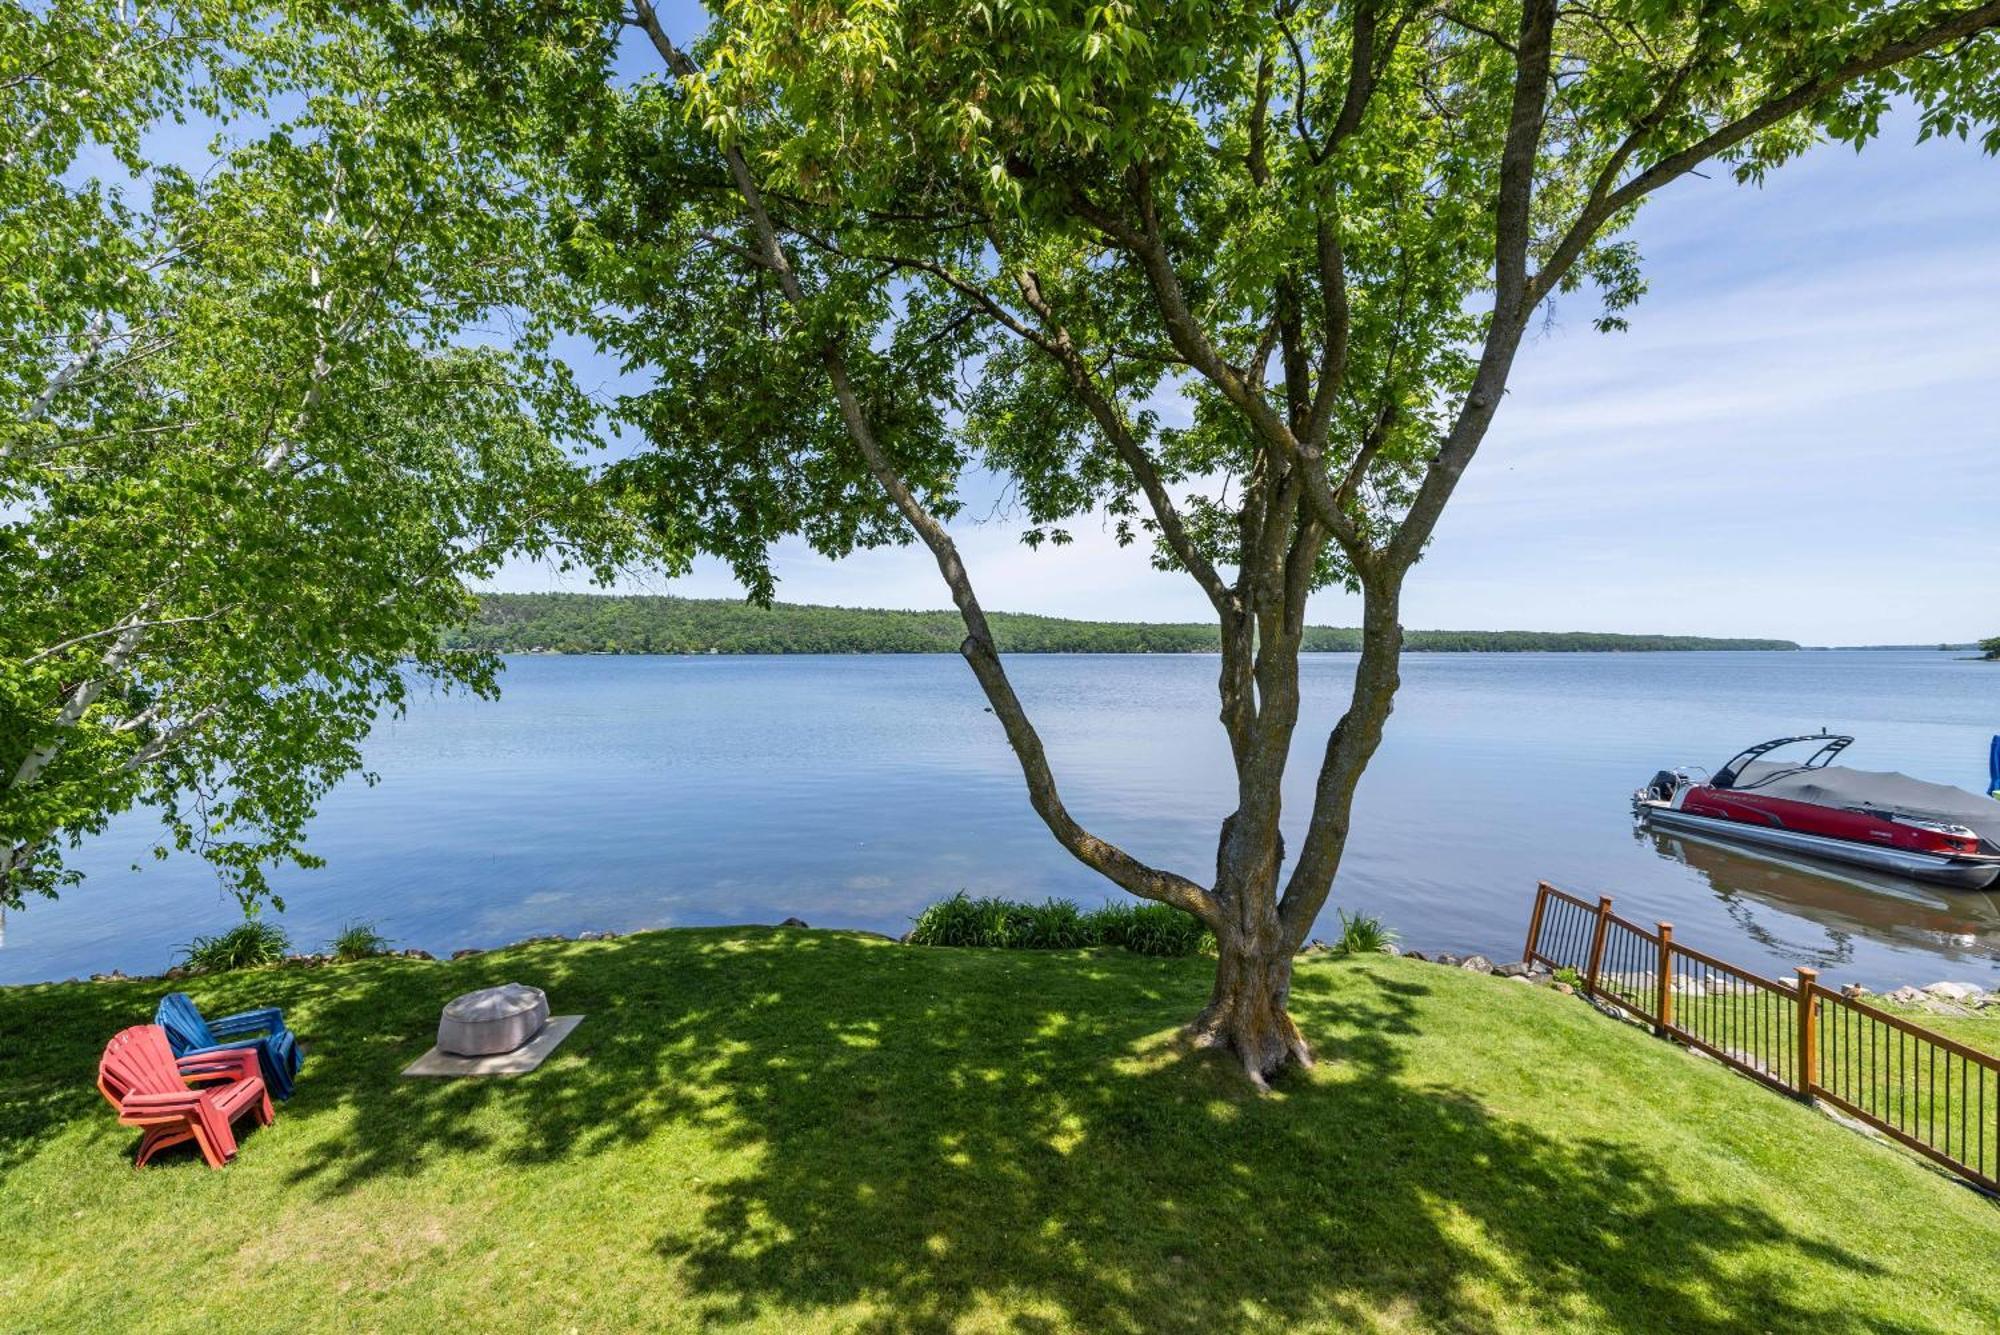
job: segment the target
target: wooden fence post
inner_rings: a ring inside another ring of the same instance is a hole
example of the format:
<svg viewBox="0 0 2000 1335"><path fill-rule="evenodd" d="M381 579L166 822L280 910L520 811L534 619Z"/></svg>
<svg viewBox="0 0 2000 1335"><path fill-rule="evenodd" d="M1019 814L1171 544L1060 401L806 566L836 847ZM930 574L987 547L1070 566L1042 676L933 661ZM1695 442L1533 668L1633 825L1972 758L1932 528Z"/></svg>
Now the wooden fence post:
<svg viewBox="0 0 2000 1335"><path fill-rule="evenodd" d="M1585 994L1595 998L1597 981L1610 918L1613 900L1610 896L1600 896L1585 980Z"/></svg>
<svg viewBox="0 0 2000 1335"><path fill-rule="evenodd" d="M1658 951L1656 970L1656 987L1655 1014L1657 1018L1656 1034L1663 1037L1670 1033L1674 1026L1672 976L1672 924L1662 921L1657 923Z"/></svg>
<svg viewBox="0 0 2000 1335"><path fill-rule="evenodd" d="M1539 882L1538 888L1531 915L1525 950L1522 959L1523 963L1532 964L1537 952L1539 937L1548 895L1551 888L1547 882Z"/></svg>
<svg viewBox="0 0 2000 1335"><path fill-rule="evenodd" d="M1818 1028L1816 1023L1818 1004L1816 993L1817 969L1798 967L1797 972L1798 1011L1798 1052L1797 1093L1803 1099L1811 1101L1819 1076Z"/></svg>

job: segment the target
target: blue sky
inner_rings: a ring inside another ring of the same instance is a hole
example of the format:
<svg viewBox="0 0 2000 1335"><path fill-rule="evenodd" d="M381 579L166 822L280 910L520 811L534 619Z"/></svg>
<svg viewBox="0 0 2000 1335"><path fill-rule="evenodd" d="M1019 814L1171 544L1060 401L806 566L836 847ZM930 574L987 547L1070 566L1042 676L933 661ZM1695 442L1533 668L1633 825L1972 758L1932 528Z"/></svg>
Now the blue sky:
<svg viewBox="0 0 2000 1335"><path fill-rule="evenodd" d="M1957 141L1916 145L1914 117L1901 117L1865 152L1823 147L1749 188L1726 177L1683 179L1644 208L1636 228L1650 287L1625 334L1596 334L1588 297L1572 297L1521 353L1507 402L1406 591L1404 619L1411 627L1577 629L1784 636L1815 644L1959 641L2000 633L2000 565L1995 540L2000 468L2000 163ZM1153 572L1141 550L1120 550L1100 526L1078 525L1072 547L1031 552L1018 543L1020 524L979 507L980 521L956 526L969 568L988 607L1086 617L1204 619L1207 605L1185 579ZM929 556L919 548L861 554L835 564L792 542L779 549L780 596L795 601L898 607L949 605ZM630 580L630 590L733 597L741 592L719 563L704 561L686 578ZM516 565L495 586L511 590L584 586ZM1355 600L1331 591L1313 600L1314 621L1357 622ZM699 11L681 6L674 27L688 34Z"/></svg>

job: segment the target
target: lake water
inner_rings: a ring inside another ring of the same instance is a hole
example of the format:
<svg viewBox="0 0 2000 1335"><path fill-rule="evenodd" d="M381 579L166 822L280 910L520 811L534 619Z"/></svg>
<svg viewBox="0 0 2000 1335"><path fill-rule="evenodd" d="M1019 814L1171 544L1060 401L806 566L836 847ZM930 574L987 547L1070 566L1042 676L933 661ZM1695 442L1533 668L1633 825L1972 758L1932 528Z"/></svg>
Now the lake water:
<svg viewBox="0 0 2000 1335"><path fill-rule="evenodd" d="M782 920L901 933L924 904L954 891L1095 901L1116 894L1059 850L1029 809L1011 752L962 661L950 656L707 657L511 659L500 702L428 697L377 729L366 750L379 786L350 782L328 798L312 832L324 869L277 874L297 947L317 950L346 920L368 919L399 944L441 952L549 933ZM1805 965L1873 987L1951 977L1992 985L2000 975L2000 898L1802 869L1633 831L1628 794L1665 764L1717 764L1754 740L1826 727L1858 735L1850 762L1979 789L1989 737L2000 728L2000 669L1934 651L1591 655L1410 655L1386 741L1360 789L1352 845L1321 927L1333 927L1335 906L1380 915L1410 946L1518 958L1536 880L1614 899L1636 921L1671 920L1685 943L1769 972ZM1205 879L1230 788L1209 656L1024 656L1010 661L1074 814L1144 859ZM8 915L0 981L44 980L97 971L157 972L191 936L227 927L236 909L196 859L148 859L149 824L135 814L79 853L86 883ZM1296 848L1317 758L1352 675L1352 656L1305 659L1306 706L1292 777L1289 841Z"/></svg>

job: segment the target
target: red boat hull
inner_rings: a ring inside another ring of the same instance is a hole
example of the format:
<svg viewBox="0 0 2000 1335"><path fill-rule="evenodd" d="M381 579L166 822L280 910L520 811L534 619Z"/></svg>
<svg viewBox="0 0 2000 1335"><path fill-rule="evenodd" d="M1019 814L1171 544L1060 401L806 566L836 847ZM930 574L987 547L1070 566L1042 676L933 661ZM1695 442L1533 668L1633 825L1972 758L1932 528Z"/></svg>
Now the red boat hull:
<svg viewBox="0 0 2000 1335"><path fill-rule="evenodd" d="M1677 807L1690 814L1850 841L1854 843L1945 856L1978 854L1979 837L1897 820L1862 810L1824 806L1750 792L1696 785L1688 788Z"/></svg>

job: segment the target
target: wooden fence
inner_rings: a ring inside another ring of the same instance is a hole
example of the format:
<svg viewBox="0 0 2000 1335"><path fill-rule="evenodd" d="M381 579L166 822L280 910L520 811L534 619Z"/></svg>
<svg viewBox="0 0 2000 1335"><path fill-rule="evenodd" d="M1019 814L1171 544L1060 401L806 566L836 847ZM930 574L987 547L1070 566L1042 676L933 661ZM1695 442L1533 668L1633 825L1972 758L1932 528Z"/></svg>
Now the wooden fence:
<svg viewBox="0 0 2000 1335"><path fill-rule="evenodd" d="M1677 942L1668 922L1648 930L1613 913L1610 896L1593 905L1543 882L1534 903L1524 960L1578 973L1586 995L1624 1010L1664 1035L1694 1047L1773 1088L1809 1102L1820 1099L1990 1191L2000 1192L2000 1059L1819 984L1816 969L1798 968L1795 980L1773 981Z"/></svg>

